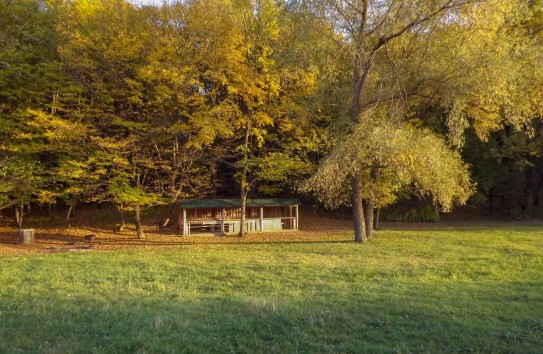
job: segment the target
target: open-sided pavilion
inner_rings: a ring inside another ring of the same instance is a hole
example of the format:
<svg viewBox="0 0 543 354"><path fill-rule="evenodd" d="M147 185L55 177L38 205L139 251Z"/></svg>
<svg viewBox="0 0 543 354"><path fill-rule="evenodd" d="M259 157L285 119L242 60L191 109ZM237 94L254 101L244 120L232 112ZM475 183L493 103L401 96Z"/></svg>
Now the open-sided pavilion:
<svg viewBox="0 0 543 354"><path fill-rule="evenodd" d="M240 233L241 199L204 199L202 200L187 200L180 202L179 229L181 235L189 235L201 233L220 235L235 234ZM285 230L298 230L299 218L298 206L302 203L296 198L268 198L264 199L246 199L246 231L251 232L273 232Z"/></svg>

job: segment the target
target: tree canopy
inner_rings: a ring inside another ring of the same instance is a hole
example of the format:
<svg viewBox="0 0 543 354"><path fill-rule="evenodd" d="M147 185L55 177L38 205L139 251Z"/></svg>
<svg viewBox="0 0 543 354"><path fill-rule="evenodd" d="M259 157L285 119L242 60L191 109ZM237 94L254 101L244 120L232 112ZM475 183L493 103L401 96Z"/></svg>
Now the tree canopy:
<svg viewBox="0 0 543 354"><path fill-rule="evenodd" d="M356 242L371 236L374 210L393 203L406 194L426 199L445 212L471 200L485 200L492 210L499 196L508 207L533 217L543 205L543 168L540 142L543 112L542 1L459 0L387 1L360 0L356 1L330 0L292 1L254 0L169 1L159 6L137 6L125 0L19 1L0 1L0 209L11 209L20 228L26 204L46 205L52 218L56 204L67 207L67 222L78 202L111 202L117 206L123 221L125 211L134 212L138 237L144 237L139 214L147 207L169 203L169 215L178 199L220 196L283 195L304 192L331 207L352 206ZM164 216L163 227L171 217Z"/></svg>

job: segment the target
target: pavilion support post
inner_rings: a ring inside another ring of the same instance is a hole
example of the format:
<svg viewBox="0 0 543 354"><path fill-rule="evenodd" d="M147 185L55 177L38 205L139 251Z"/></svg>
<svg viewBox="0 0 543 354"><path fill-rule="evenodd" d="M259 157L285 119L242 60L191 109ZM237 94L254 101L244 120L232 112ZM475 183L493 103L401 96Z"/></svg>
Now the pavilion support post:
<svg viewBox="0 0 543 354"><path fill-rule="evenodd" d="M289 215L288 224L288 229L291 230L295 228L294 225L293 212L293 208L292 206L288 206L288 210L289 212L288 217Z"/></svg>
<svg viewBox="0 0 543 354"><path fill-rule="evenodd" d="M221 210L221 235L225 236L225 210L223 207Z"/></svg>
<svg viewBox="0 0 543 354"><path fill-rule="evenodd" d="M187 235L188 233L187 222L186 213L186 209L182 209L182 218L183 226L182 235Z"/></svg>
<svg viewBox="0 0 543 354"><path fill-rule="evenodd" d="M298 205L296 205L295 208L295 230L298 230L299 222L299 214Z"/></svg>
<svg viewBox="0 0 543 354"><path fill-rule="evenodd" d="M180 234L178 235L183 235L183 213L182 209L181 209L177 218L177 232Z"/></svg>
<svg viewBox="0 0 543 354"><path fill-rule="evenodd" d="M260 209L260 231L264 231L264 209L262 206Z"/></svg>

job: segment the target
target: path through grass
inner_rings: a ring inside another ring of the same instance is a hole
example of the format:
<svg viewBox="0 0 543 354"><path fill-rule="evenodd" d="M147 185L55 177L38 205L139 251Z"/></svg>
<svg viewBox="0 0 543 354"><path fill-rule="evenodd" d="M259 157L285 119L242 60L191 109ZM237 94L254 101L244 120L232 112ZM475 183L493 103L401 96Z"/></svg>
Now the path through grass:
<svg viewBox="0 0 543 354"><path fill-rule="evenodd" d="M525 228L475 229L424 231L381 231L377 238L363 245L352 244L350 234L335 235L313 243L215 244L135 251L17 256L0 256L0 353L91 353L95 352L160 353L188 352L301 353L329 352L452 353L541 353L543 349L543 231L538 227Z"/></svg>

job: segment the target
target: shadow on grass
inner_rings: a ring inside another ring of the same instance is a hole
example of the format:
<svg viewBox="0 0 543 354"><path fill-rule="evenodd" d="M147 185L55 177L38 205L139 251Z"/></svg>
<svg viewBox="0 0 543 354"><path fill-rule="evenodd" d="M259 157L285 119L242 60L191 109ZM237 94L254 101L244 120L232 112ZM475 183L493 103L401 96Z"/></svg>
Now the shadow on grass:
<svg viewBox="0 0 543 354"><path fill-rule="evenodd" d="M174 242L176 243L170 242L150 241L134 239L133 242L124 242L126 243L115 241L99 241L95 244L112 245L118 245L143 246L187 246L210 245L230 245L234 246L253 245L268 245L291 244L345 244L354 243L354 241L341 240L337 241L332 240L328 241L294 241L290 240L280 241L253 241L231 242Z"/></svg>
<svg viewBox="0 0 543 354"><path fill-rule="evenodd" d="M500 285L485 285L476 291L493 296L484 304L468 299L471 295L462 290L440 289L424 286L416 290L369 293L365 291L334 292L330 287L319 293L296 297L280 294L239 293L228 296L200 292L191 296L174 291L140 292L141 288L131 294L119 291L114 295L91 291L87 294L63 295L48 293L29 294L23 297L12 294L3 297L0 303L0 352L76 352L80 353L137 352L212 352L267 353L364 352L432 352L465 353L469 352L504 353L538 353L543 346L543 317L529 319L500 310L500 306L511 300L501 294ZM525 304L528 308L536 304Z"/></svg>

